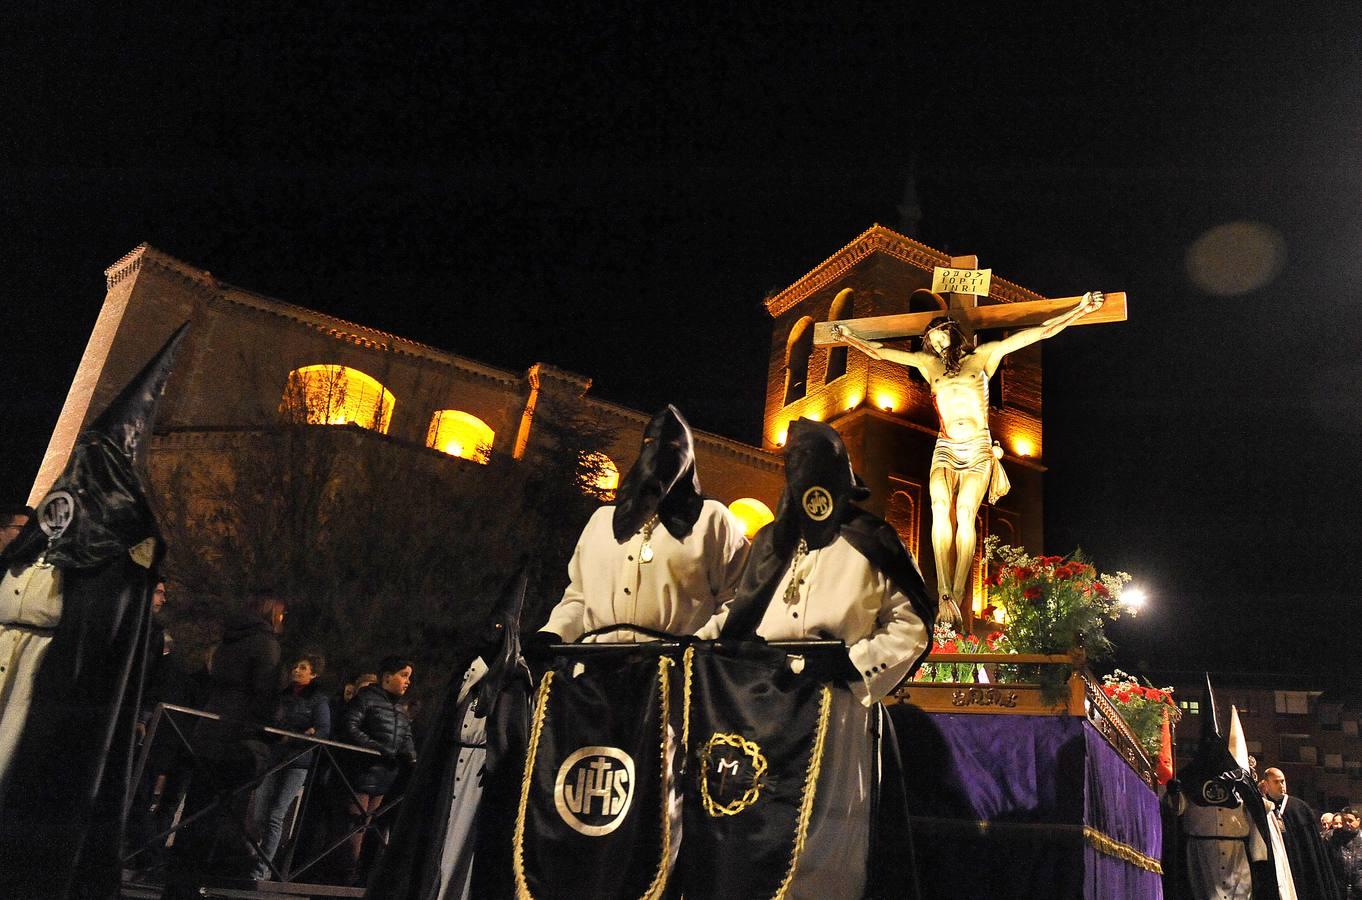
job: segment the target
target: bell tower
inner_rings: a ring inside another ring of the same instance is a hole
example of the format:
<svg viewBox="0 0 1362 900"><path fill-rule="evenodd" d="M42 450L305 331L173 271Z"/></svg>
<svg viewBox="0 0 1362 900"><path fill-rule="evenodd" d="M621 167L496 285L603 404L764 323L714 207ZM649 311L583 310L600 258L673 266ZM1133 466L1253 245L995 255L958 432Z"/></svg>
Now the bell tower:
<svg viewBox="0 0 1362 900"><path fill-rule="evenodd" d="M936 581L930 535L931 513L927 487L938 422L929 387L916 372L893 362L875 360L845 346L821 347L813 344L816 323L931 310L909 307L913 290L931 287L933 268L959 266L961 261L877 224L785 289L764 301L773 323L763 423L762 447L776 451L784 444L789 422L801 417L826 421L841 433L857 469L872 492L865 506L886 518L918 560L929 585ZM995 535L1003 542L1041 552L1043 513L1043 451L1040 348L1037 344L1007 356L989 385L989 428L1000 446L1013 489L994 506L982 505L976 525L978 535ZM1040 295L995 276L980 305L1044 300ZM901 346L916 350L916 339ZM976 584L982 576L976 557ZM980 613L979 603L965 615Z"/></svg>

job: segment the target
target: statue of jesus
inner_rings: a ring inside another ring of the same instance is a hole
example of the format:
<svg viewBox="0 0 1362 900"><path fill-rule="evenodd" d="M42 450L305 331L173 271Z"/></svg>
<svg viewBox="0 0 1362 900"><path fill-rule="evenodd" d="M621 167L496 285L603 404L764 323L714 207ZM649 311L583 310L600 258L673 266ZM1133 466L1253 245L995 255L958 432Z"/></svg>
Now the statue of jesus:
<svg viewBox="0 0 1362 900"><path fill-rule="evenodd" d="M1038 325L1018 331L1001 340L986 342L969 350L964 332L954 320L944 315L932 320L923 335L923 351L909 352L886 347L880 342L865 340L845 325L833 325L835 337L871 356L917 368L930 386L941 425L932 460L929 489L932 511L932 539L940 598L939 621L961 624L959 602L970 600L970 578L976 543L975 518L986 492L991 504L1007 493L1010 486L1000 464L1001 450L992 440L988 425L988 383L1006 355L1052 336L1104 303L1102 292L1088 292L1073 308Z"/></svg>

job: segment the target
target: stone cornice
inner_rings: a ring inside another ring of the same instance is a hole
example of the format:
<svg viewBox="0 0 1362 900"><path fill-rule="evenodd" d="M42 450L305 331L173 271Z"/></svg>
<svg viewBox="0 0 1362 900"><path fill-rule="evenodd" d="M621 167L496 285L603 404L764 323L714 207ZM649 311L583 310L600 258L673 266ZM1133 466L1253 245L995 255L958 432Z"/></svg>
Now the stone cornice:
<svg viewBox="0 0 1362 900"><path fill-rule="evenodd" d="M835 281L863 260L875 253L880 253L902 261L928 272L937 266L949 266L950 256L882 226L875 224L815 268L786 288L765 301L766 310L774 318ZM1045 299L1043 296L994 275L991 281L989 298L1002 303Z"/></svg>
<svg viewBox="0 0 1362 900"><path fill-rule="evenodd" d="M770 471L780 471L784 468L782 456L734 439L692 428L692 432L697 444ZM652 419L651 415L608 401L595 398L586 398L586 402L601 412L643 427Z"/></svg>

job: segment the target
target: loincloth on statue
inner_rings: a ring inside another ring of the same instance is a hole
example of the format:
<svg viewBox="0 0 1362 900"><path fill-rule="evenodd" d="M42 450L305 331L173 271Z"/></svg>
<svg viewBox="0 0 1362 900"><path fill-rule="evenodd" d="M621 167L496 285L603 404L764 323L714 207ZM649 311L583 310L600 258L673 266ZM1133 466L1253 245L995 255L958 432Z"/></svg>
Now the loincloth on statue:
<svg viewBox="0 0 1362 900"><path fill-rule="evenodd" d="M961 440L954 440L939 434L934 448L930 473L934 475L939 470L943 470L951 491L955 494L960 476L967 473L983 475L988 478L987 500L991 505L1010 491L1010 482L998 458L994 453L994 444L988 432L983 432L977 436Z"/></svg>

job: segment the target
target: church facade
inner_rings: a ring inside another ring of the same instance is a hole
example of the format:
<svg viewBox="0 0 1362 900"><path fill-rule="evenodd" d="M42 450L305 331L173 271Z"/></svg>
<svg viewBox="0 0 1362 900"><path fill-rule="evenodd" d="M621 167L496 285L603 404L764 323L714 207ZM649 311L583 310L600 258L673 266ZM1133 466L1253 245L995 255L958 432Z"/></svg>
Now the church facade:
<svg viewBox="0 0 1362 900"><path fill-rule="evenodd" d="M143 244L107 269L106 296L29 497L39 499L62 468L76 435L183 321L193 324L164 401L150 456L153 474L204 448L228 449L288 415L315 425L347 426L381 433L396 451L449 459L450 465L476 465L496 453L519 459L536 433L536 411L564 408L606 426L614 434L603 463L602 489L633 463L649 415L590 395L590 379L539 361L522 372L509 371L222 282L208 272ZM772 327L761 446L698 431L696 453L706 492L729 505L752 531L771 516L783 485L780 451L790 422L802 416L828 422L842 434L872 494L866 505L892 523L932 582L931 511L925 486L938 424L928 385L900 366L841 348L813 346L813 324L822 321L906 312L913 289L930 286L933 266L949 266L952 257L877 225L765 302ZM980 511L980 531L1037 552L1042 546L1043 449L1040 351L1033 347L1008 357L990 387L990 430L1003 447L1013 491ZM984 304L1041 299L1025 289L996 277Z"/></svg>

